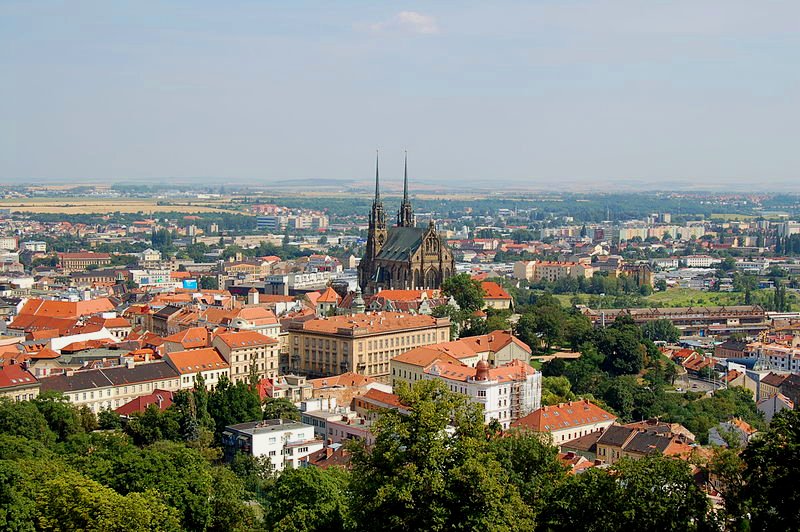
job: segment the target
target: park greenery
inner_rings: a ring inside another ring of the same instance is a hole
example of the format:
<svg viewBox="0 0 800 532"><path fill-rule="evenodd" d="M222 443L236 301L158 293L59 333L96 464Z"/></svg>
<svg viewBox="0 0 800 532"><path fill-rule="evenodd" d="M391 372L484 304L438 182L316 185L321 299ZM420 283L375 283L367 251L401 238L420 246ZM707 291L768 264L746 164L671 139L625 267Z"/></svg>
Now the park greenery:
<svg viewBox="0 0 800 532"><path fill-rule="evenodd" d="M274 475L265 459L239 454L226 463L216 440L221 424L256 419L263 415L251 385L223 383L220 390L183 392L164 413L153 407L129 420L113 419L113 413L100 416L101 430L93 414L75 407L53 393L24 403L0 399L0 525L3 530L217 530L337 531L396 530L651 530L798 529L796 478L800 447L800 412L783 412L745 451L717 450L708 464L701 464L723 480L726 507L715 512L696 483L689 462L654 455L637 461L623 459L608 469L593 469L579 475L569 475L547 437L513 430L504 433L484 424L480 407L436 381L424 381L412 387L400 386L397 391L409 413L387 409L373 426L375 444L350 443L351 469L307 467Z"/></svg>

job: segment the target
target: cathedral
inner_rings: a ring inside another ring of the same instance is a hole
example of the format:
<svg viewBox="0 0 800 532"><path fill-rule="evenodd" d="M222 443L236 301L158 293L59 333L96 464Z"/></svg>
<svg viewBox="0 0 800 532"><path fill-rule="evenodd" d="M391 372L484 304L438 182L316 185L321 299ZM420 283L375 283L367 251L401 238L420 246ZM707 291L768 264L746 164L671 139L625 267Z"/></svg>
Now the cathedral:
<svg viewBox="0 0 800 532"><path fill-rule="evenodd" d="M444 281L454 275L455 263L452 252L437 232L433 220L425 227L417 227L408 194L407 155L404 167L404 182L403 199L398 212L395 226L387 227L386 216L380 194L378 162L376 158L375 195L369 219L369 226L365 254L358 266L359 285L364 293L373 294L383 289L439 289Z"/></svg>

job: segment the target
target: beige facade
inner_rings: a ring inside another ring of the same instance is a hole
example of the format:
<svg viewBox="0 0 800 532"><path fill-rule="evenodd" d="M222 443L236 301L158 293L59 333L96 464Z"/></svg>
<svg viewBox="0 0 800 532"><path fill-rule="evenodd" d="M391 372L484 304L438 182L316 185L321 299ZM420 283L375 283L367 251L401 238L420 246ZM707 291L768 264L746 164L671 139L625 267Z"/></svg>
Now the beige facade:
<svg viewBox="0 0 800 532"><path fill-rule="evenodd" d="M589 264L578 262L525 261L520 261L514 264L514 277L518 279L525 279L532 282L545 281L554 282L564 278L592 278L595 269Z"/></svg>
<svg viewBox="0 0 800 532"><path fill-rule="evenodd" d="M5 397L13 401L31 400L38 396L40 385L35 376L19 365L14 364L0 367L0 397Z"/></svg>
<svg viewBox="0 0 800 532"><path fill-rule="evenodd" d="M249 382L251 368L254 364L259 380L264 378L275 379L279 374L279 364L280 346L277 340L253 331L243 331L220 334L216 336L212 343L231 367L231 382Z"/></svg>
<svg viewBox="0 0 800 532"><path fill-rule="evenodd" d="M375 378L381 382L389 383L390 359L413 348L448 341L450 333L450 320L445 318L384 312L369 314L357 314L349 316L338 316L288 324L289 334L290 363L301 372L316 377L336 375L350 371Z"/></svg>
<svg viewBox="0 0 800 532"><path fill-rule="evenodd" d="M191 385L181 386L180 374L165 362L154 362L128 367L122 366L106 369L88 370L40 379L41 392L50 391L62 392L69 401L77 406L86 406L93 412L97 413L103 410L117 408L140 396L147 395L158 389L170 391L176 391L182 388L190 388Z"/></svg>

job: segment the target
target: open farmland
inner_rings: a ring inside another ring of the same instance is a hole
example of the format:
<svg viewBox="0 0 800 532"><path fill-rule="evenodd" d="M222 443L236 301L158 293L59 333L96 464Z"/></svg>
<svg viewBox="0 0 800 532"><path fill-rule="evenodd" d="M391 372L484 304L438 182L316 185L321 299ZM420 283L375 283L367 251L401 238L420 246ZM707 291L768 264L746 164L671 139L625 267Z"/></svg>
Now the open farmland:
<svg viewBox="0 0 800 532"><path fill-rule="evenodd" d="M228 200L191 201L166 201L155 199L122 199L67 197L11 199L0 200L0 209L9 209L13 212L22 213L48 213L81 214L110 213L114 212L151 214L161 212L180 212L189 213L212 212L242 212L229 208Z"/></svg>

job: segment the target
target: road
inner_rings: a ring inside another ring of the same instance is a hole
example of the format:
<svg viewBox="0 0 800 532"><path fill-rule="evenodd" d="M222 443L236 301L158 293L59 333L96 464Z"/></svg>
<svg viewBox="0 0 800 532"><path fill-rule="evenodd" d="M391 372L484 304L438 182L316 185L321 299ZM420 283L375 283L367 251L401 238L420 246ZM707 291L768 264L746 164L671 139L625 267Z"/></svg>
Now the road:
<svg viewBox="0 0 800 532"><path fill-rule="evenodd" d="M681 388L685 391L700 392L709 392L715 389L718 389L724 386L724 383L717 381L713 383L708 381L685 375L682 375L676 379L675 384L676 388Z"/></svg>

